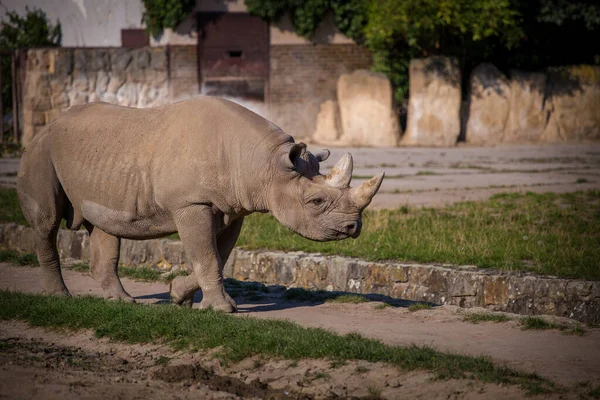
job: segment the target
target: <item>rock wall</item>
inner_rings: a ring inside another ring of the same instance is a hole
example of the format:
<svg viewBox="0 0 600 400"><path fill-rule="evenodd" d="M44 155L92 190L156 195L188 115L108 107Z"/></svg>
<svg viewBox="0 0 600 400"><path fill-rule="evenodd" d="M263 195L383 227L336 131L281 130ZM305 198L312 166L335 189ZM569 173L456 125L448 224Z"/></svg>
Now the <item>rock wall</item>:
<svg viewBox="0 0 600 400"><path fill-rule="evenodd" d="M370 262L339 256L324 256L299 252L269 252L234 249L225 267L224 275L240 280L250 280L264 283L333 291L343 291L366 294L373 293L409 300L454 305L467 308L475 306L526 315L538 315L543 314L567 317L589 324L600 324L600 282L537 276L529 274L437 265L427 265L397 262ZM146 264L169 270L175 265L189 269L181 242L164 239L141 241L122 240L120 263L128 265ZM75 232L61 229L58 234L58 247L61 257L89 261L89 238L86 231ZM0 247L30 252L34 252L34 233L32 229L14 224L0 224Z"/></svg>
<svg viewBox="0 0 600 400"><path fill-rule="evenodd" d="M62 111L74 105L84 104L94 101L101 101L133 107L148 107L165 103L169 97L169 78L167 52L165 48L146 48L136 49L116 48L104 49L88 48L78 49L61 48L57 49L32 49L27 52L27 70L23 94L23 128L22 143L25 147L40 129L52 120Z"/></svg>
<svg viewBox="0 0 600 400"><path fill-rule="evenodd" d="M466 143L477 145L490 145L502 143L531 143L590 142L600 140L600 66L570 66L550 69L545 73L535 73L517 70L510 71L510 79L491 65L484 64L474 69L471 80L470 107L466 130Z"/></svg>

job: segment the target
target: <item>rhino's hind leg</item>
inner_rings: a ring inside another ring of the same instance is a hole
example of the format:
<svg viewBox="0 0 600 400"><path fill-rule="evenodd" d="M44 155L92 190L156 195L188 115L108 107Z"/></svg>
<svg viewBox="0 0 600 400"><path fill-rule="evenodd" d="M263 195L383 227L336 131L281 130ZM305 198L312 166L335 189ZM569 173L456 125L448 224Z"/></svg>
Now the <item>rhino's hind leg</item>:
<svg viewBox="0 0 600 400"><path fill-rule="evenodd" d="M123 300L129 302L135 302L134 298L127 293L123 287L118 275L118 265L120 246L120 238L108 234L101 230L86 223L86 228L90 235L90 274L95 280L99 282L107 299Z"/></svg>
<svg viewBox="0 0 600 400"><path fill-rule="evenodd" d="M36 254L41 267L42 278L44 283L44 293L51 295L70 295L62 276L59 256L56 239L65 206L68 200L58 180L50 162L36 151L35 146L21 161L21 168L17 182L18 197L21 208L25 217L35 232L35 242Z"/></svg>
<svg viewBox="0 0 600 400"><path fill-rule="evenodd" d="M70 295L62 276L59 255L57 250L56 239L58 228L46 232L37 231L35 239L37 257L41 267L44 285L44 294L53 295Z"/></svg>

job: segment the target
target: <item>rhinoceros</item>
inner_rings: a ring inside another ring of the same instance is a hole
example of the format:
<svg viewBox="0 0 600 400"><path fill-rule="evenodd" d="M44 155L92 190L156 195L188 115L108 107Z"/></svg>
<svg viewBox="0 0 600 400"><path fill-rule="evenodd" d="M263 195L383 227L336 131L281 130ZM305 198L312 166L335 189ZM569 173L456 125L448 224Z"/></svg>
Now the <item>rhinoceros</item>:
<svg viewBox="0 0 600 400"><path fill-rule="evenodd" d="M34 230L36 251L43 273L45 293L69 295L62 276L56 238L61 221L65 218L67 228L75 230L85 227L90 235L90 274L101 284L106 298L135 301L124 289L117 274L121 238L140 240L162 237L178 232L194 272L171 281L170 294L173 304L192 306L194 292L201 288L203 295L199 307L231 312L236 312L236 302L226 293L223 283L223 268L239 236L244 217L254 212L272 213L279 222L304 237L314 241L331 241L358 237L361 229L361 215L379 189L384 177L383 172L357 187L350 188L353 164L351 155L346 153L327 175L319 173L319 164L330 155L329 149L313 154L271 122L234 102L215 97L203 96L152 108L139 109L98 102L72 107L37 134L23 153L17 182L18 198L26 219Z"/></svg>

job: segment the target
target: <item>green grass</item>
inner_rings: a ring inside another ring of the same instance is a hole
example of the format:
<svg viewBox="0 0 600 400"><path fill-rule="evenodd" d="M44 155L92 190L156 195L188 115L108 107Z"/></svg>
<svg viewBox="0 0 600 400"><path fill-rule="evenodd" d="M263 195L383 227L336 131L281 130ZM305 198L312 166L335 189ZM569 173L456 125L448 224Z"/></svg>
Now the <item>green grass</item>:
<svg viewBox="0 0 600 400"><path fill-rule="evenodd" d="M384 308L394 307L391 304L387 303L381 303L376 305L375 305L374 309L379 310L386 309Z"/></svg>
<svg viewBox="0 0 600 400"><path fill-rule="evenodd" d="M462 321L469 322L476 324L483 322L494 322L496 323L507 322L511 320L508 316L504 314L484 313L467 313Z"/></svg>
<svg viewBox="0 0 600 400"><path fill-rule="evenodd" d="M23 215L18 201L17 194L16 190L12 189L8 189L0 188L0 222L5 223L15 223L23 225L28 225L28 224Z"/></svg>
<svg viewBox="0 0 600 400"><path fill-rule="evenodd" d="M532 316L520 318L520 323L522 330L547 330L556 329L561 331L566 334L571 335L576 335L581 336L585 334L586 330L579 324L559 324L545 320L542 317Z"/></svg>
<svg viewBox="0 0 600 400"><path fill-rule="evenodd" d="M335 303L348 303L357 304L367 302L370 300L366 297L361 295L351 294L344 294L333 298L327 299L326 302Z"/></svg>
<svg viewBox="0 0 600 400"><path fill-rule="evenodd" d="M359 238L332 242L314 242L303 238L281 225L269 214L254 214L247 217L237 245L249 249L292 250L351 256L373 261L396 260L411 262L462 264L504 270L518 270L558 276L594 280L600 280L600 190L590 190L559 194L511 193L496 195L486 201L460 203L443 208L409 208L405 206L395 210L365 210L363 221L363 230ZM0 222L12 222L25 223L20 211L14 189L0 189Z"/></svg>
<svg viewBox="0 0 600 400"><path fill-rule="evenodd" d="M219 348L218 356L225 362L235 362L257 354L290 359L311 358L328 358L332 360L365 360L371 362L385 362L407 370L421 369L431 371L442 378L471 378L495 383L518 384L530 391L556 390L552 383L534 374L523 373L492 363L489 358L464 356L437 351L429 347L413 346L408 347L388 346L379 341L353 333L341 336L321 328L304 328L291 322L280 320L264 320L248 317L242 317L206 310L197 310L168 306L153 306L105 300L89 296L81 296L69 298L0 291L0 320L23 320L34 326L63 329L89 329L94 331L96 336L127 343L165 343L176 349L204 350Z"/></svg>
<svg viewBox="0 0 600 400"><path fill-rule="evenodd" d="M407 209L366 211L364 215L363 230L359 238L333 242L316 243L303 238L284 227L269 214L254 214L247 217L237 245L250 249L292 250L351 256L373 261L394 260L475 265L479 267L506 270L523 270L542 274L596 280L600 278L600 191L591 190L561 194L504 194L493 196L490 200L481 202L465 202L442 208Z"/></svg>
<svg viewBox="0 0 600 400"><path fill-rule="evenodd" d="M414 312L422 310L428 310L432 309L432 306L430 304L424 303L412 303L408 308L408 309L410 312Z"/></svg>
<svg viewBox="0 0 600 400"><path fill-rule="evenodd" d="M0 249L0 262L5 262L22 266L35 266L39 265L36 255L31 253L23 253L11 250Z"/></svg>

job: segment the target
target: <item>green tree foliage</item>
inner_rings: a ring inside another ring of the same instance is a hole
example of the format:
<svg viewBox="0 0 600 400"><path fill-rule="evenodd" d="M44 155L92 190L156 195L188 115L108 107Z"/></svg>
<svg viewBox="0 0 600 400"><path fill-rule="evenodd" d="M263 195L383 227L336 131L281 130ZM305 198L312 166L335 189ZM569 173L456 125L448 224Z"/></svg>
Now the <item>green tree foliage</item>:
<svg viewBox="0 0 600 400"><path fill-rule="evenodd" d="M0 25L0 49L7 50L11 50L35 47L50 47L60 45L61 31L61 24L57 21L56 25L51 24L43 10L26 8L25 16L21 16L14 12L7 12L3 20ZM8 55L0 57L0 65L2 76L2 83L1 92L4 111L6 113L12 110L12 92L11 59Z"/></svg>
<svg viewBox="0 0 600 400"><path fill-rule="evenodd" d="M374 69L387 74L396 88L395 96L397 100L402 100L408 93L408 64L411 58L435 55L444 55L459 56L476 42L495 37L508 48L514 47L522 37L523 33L519 25L518 12L512 8L510 0L375 0L370 2L367 25L365 29L366 43L374 55Z"/></svg>
<svg viewBox="0 0 600 400"><path fill-rule="evenodd" d="M547 23L559 26L573 22L582 23L588 31L592 31L600 27L600 3L596 1L580 1L558 0L542 0L540 3L540 8L537 20L541 23Z"/></svg>
<svg viewBox="0 0 600 400"><path fill-rule="evenodd" d="M182 22L192 11L196 2L195 0L143 0L145 10L142 17L142 21L146 26L147 32L156 38L160 37L165 28L174 28Z"/></svg>
<svg viewBox="0 0 600 400"><path fill-rule="evenodd" d="M285 13L289 13L295 31L298 35L310 39L325 16L327 12L332 12L338 29L349 37L359 42L362 40L364 27L367 21L368 1L363 0L244 0L250 14L257 16L270 23L278 21Z"/></svg>

